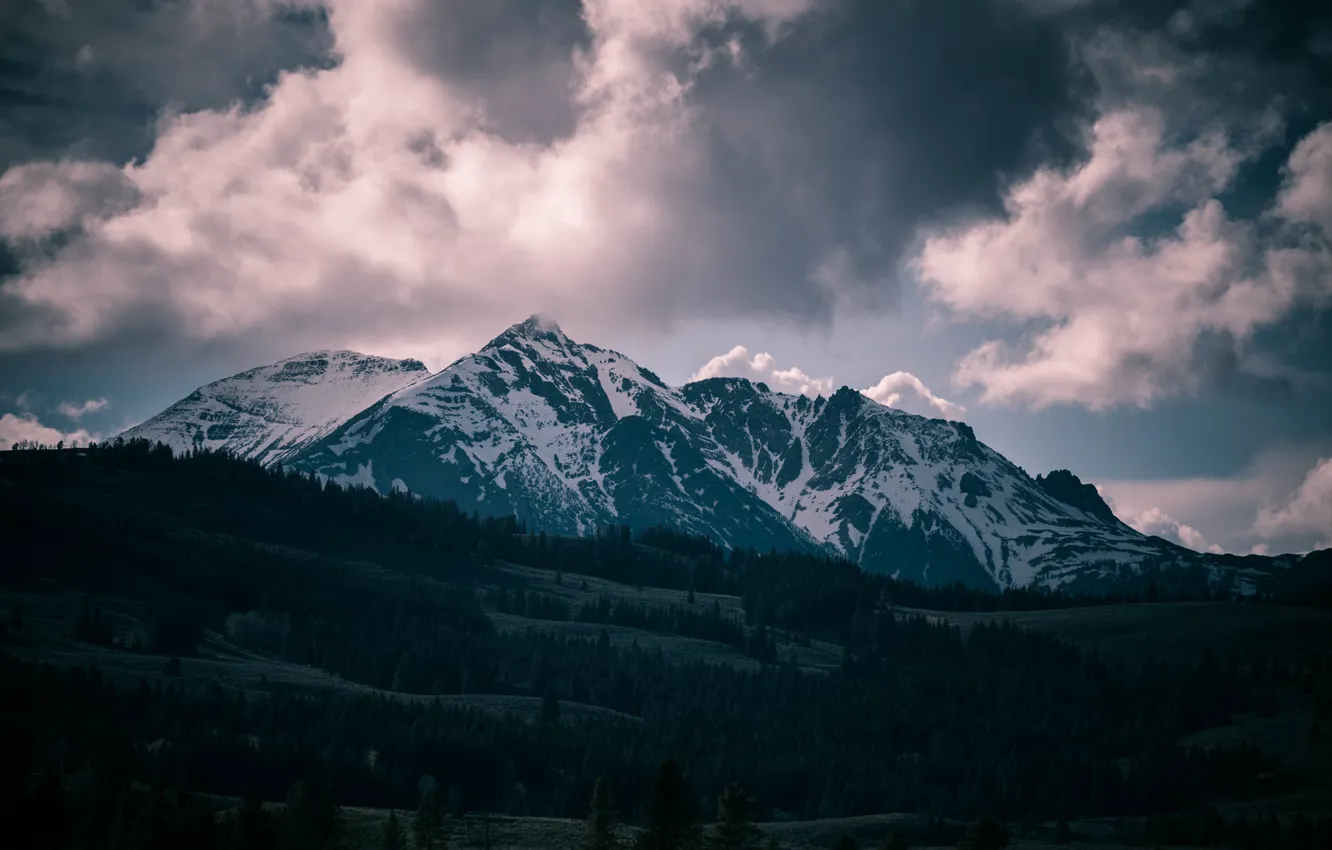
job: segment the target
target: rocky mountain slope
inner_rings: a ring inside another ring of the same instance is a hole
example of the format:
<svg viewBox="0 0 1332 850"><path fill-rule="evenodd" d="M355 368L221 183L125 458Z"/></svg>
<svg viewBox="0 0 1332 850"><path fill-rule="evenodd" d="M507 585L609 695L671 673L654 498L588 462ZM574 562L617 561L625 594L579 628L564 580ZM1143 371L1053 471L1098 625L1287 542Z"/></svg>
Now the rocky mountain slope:
<svg viewBox="0 0 1332 850"><path fill-rule="evenodd" d="M665 524L710 536L728 546L803 550L844 556L871 570L934 584L958 581L980 587L1039 585L1093 589L1151 568L1251 588L1291 560L1207 556L1137 532L1117 519L1093 488L1063 469L1034 479L979 440L967 424L906 414L845 387L828 398L785 395L744 379L714 378L673 388L620 353L574 342L556 325L532 317L432 376L416 361L393 361L345 352L310 353L211 384L126 435L165 441L180 449L199 444L303 468L336 481L452 499L485 515L515 514L534 528L557 534L588 534L609 524Z"/></svg>
<svg viewBox="0 0 1332 850"><path fill-rule="evenodd" d="M582 534L607 523L671 525L710 535L728 545L821 550L845 556L867 568L933 583L957 581L980 586L1065 585L1159 561L1197 566L1204 557L1139 533L1120 522L1091 489L1066 472L1036 481L981 442L965 423L919 417L883 406L846 387L827 399L789 396L743 379L708 379L674 389L621 354L578 343L535 317L506 331L474 355L466 356L432 377L390 395L298 455L296 464L337 480L446 497L494 514L513 513L553 533Z"/></svg>
<svg viewBox="0 0 1332 850"><path fill-rule="evenodd" d="M308 352L203 386L161 413L125 432L122 436L166 443L179 452L196 446L226 450L244 457L253 457L265 464L284 462L385 395L428 376L428 369L417 360L395 360L343 350Z"/></svg>

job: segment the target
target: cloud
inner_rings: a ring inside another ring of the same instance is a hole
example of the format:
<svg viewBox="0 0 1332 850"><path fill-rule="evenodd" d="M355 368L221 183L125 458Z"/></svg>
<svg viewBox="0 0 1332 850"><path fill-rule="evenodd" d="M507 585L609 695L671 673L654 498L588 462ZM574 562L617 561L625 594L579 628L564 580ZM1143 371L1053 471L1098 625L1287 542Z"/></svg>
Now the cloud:
<svg viewBox="0 0 1332 850"><path fill-rule="evenodd" d="M96 61L96 53L90 44L84 44L75 55L74 60L74 64L76 69L83 72L88 72Z"/></svg>
<svg viewBox="0 0 1332 850"><path fill-rule="evenodd" d="M41 5L48 15L54 18L68 19L72 17L72 11L67 0L40 0Z"/></svg>
<svg viewBox="0 0 1332 850"><path fill-rule="evenodd" d="M881 404L921 415L933 417L940 416L952 419L962 419L966 408L938 396L917 377L911 373L899 371L885 376L875 386L861 390L863 394Z"/></svg>
<svg viewBox="0 0 1332 850"><path fill-rule="evenodd" d="M36 416L28 413L6 413L0 416L0 450L8 450L16 443L22 441L31 441L50 446L63 442L67 445L79 444L83 445L101 439L83 428L68 432L45 425L38 420Z"/></svg>
<svg viewBox="0 0 1332 850"><path fill-rule="evenodd" d="M1288 447L1259 454L1246 469L1232 476L1144 481L1105 481L1097 486L1118 516L1142 532L1158 534L1200 551L1211 551L1215 547L1227 552L1263 554L1301 552L1326 547L1332 527L1332 457L1310 458L1308 447Z"/></svg>
<svg viewBox="0 0 1332 850"><path fill-rule="evenodd" d="M1136 515L1124 518L1126 523L1142 533L1164 537L1199 552L1221 553L1224 551L1219 545L1207 543L1202 533L1193 527L1178 521L1157 507L1152 507Z"/></svg>
<svg viewBox="0 0 1332 850"><path fill-rule="evenodd" d="M302 0L173 0L169 2L140 2L136 0L48 0L0 4L0 28L8 37L0 45L0 81L11 95L0 118L0 169L34 159L107 159L119 164L149 153L155 120L165 109L180 111L225 108L232 102L252 103L279 71L317 62L327 50L327 34L317 7Z"/></svg>
<svg viewBox="0 0 1332 850"><path fill-rule="evenodd" d="M957 203L992 204L994 173L1027 159L1032 137L1047 137L1069 104L1063 34L1040 20L1015 28L991 12L992 0L966 0L966 16L926 5L814 0L673 0L646 6L624 0L503 0L449 3L334 0L301 16L280 2L217 4L188 0L167 11L124 13L121 4L74 4L73 33L25 30L66 62L88 44L96 60L88 75L71 72L70 91L142 78L148 145L89 143L106 153L103 172L134 191L132 207L99 206L70 161L97 162L95 155L62 156L24 173L17 201L46 194L66 202L51 222L79 226L77 235L26 261L0 295L0 337L9 351L91 350L137 334L172 339L179 348L240 347L279 328L291 345L342 345L417 354L440 340L512 321L513 304L602 327L742 316L827 324L838 310L890 310L896 302L898 258L920 219ZM963 124L994 118L983 145ZM23 223L24 235L44 239L47 222ZM901 82L918 74L944 93ZM941 45L973 57L960 68ZM959 98L967 103L942 112L936 103ZM236 6L232 22L214 5ZM943 157L949 169L922 167ZM884 80L900 95L882 97Z"/></svg>
<svg viewBox="0 0 1332 850"><path fill-rule="evenodd" d="M714 357L694 374L691 381L717 377L741 377L767 384L776 391L814 396L833 394L837 385L832 377L813 377L797 366L778 370L775 358L770 353L762 352L752 355L745 346L737 345L725 354ZM916 376L908 372L898 371L885 376L874 386L860 391L869 398L881 404L921 416L960 419L965 412L965 408L938 396Z"/></svg>
<svg viewBox="0 0 1332 850"><path fill-rule="evenodd" d="M57 408L58 413L68 419L75 421L81 420L83 416L103 410L109 405L108 399L103 398L89 399L79 404L67 401L61 403Z"/></svg>
<svg viewBox="0 0 1332 850"><path fill-rule="evenodd" d="M3 336L8 350L91 345L151 312L166 314L181 336L209 340L289 323L344 338L434 336L442 323L502 323L518 302L558 315L579 307L637 314L647 300L677 312L711 299L709 279L680 265L679 244L694 243L695 255L733 251L726 229L702 220L700 198L671 196L677 186L699 183L702 151L689 135L696 116L688 98L692 77L670 67L669 55L692 50L701 31L733 16L773 29L799 16L809 5L791 0L673 0L648 10L623 0L598 0L583 5L590 43L568 53L574 72L566 98L576 119L568 135L541 143L510 140L496 128L495 103L477 95L465 74L461 81L425 73L410 46L413 25L435 5L405 2L390 7L340 0L331 4L329 20L340 62L334 67L280 75L262 105L167 115L147 159L124 167L70 162L19 165L4 176L6 209L38 206L41 216L6 219L5 235L35 238L77 223L85 234L47 261L30 264L4 293L28 318ZM642 272L662 268L675 287ZM124 190L110 203L108 186Z"/></svg>
<svg viewBox="0 0 1332 850"><path fill-rule="evenodd" d="M1023 403L1038 408L1065 402L1100 409L1122 405L1146 407L1168 396L1197 390L1214 371L1233 371L1254 332L1289 315L1299 303L1322 304L1332 292L1326 243L1262 241L1253 222L1232 220L1216 196L1231 186L1241 165L1267 147L1270 127L1249 134L1218 125L1177 139L1162 109L1137 103L1102 112L1087 130L1088 156L1072 168L1043 167L1008 191L1005 216L929 235L913 265L931 299L960 318L1007 319L1023 330L1020 341L993 339L974 349L958 363L953 378L961 386L981 386L983 403ZM1307 216L1319 214L1313 184L1322 167L1321 128L1296 148L1280 210ZM1174 210L1183 211L1174 230L1146 237L1135 230L1147 215L1170 216Z"/></svg>
<svg viewBox="0 0 1332 850"><path fill-rule="evenodd" d="M71 228L85 226L94 227L105 219L132 208L136 199L135 187L121 170L107 163L95 162L66 161L61 163L37 162L16 166L0 175L0 237L21 240L58 235Z"/></svg>
<svg viewBox="0 0 1332 850"><path fill-rule="evenodd" d="M1278 505L1261 509L1254 525L1255 532L1265 538L1293 535L1312 535L1326 537L1332 530L1332 458L1320 458L1289 499Z"/></svg>
<svg viewBox="0 0 1332 850"><path fill-rule="evenodd" d="M1285 171L1285 182L1274 206L1277 214L1290 221L1309 223L1319 226L1327 235L1332 236L1332 121L1319 126L1298 143L1290 155Z"/></svg>
<svg viewBox="0 0 1332 850"><path fill-rule="evenodd" d="M745 346L736 345L728 353L711 358L690 380L694 381L717 377L742 377L758 382L764 382L780 392L803 394L808 396L831 395L835 389L832 377L814 378L798 367L782 370L776 369L776 361L770 354L763 352L751 356Z"/></svg>

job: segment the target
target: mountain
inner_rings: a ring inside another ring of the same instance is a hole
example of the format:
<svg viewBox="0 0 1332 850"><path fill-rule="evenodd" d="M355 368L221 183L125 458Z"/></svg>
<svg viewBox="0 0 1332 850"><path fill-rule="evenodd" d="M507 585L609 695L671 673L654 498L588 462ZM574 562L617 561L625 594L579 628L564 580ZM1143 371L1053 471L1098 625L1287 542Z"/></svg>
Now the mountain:
<svg viewBox="0 0 1332 850"><path fill-rule="evenodd" d="M642 528L661 523L711 537L728 546L815 552L843 556L870 570L930 584L961 582L974 587L1046 586L1098 591L1153 579L1194 591L1214 583L1250 592L1299 560L1297 556L1239 558L1202 554L1136 531L1119 520L1093 487L1064 469L1034 479L977 438L966 423L906 414L844 387L828 398L786 395L741 378L712 378L674 388L620 353L573 341L553 323L533 316L432 376L419 361L396 361L343 351L309 353L210 384L123 436L161 440L180 450L199 444L312 472L335 481L451 499L484 515L516 515L531 527L555 534L586 535L613 523Z"/></svg>
<svg viewBox="0 0 1332 850"><path fill-rule="evenodd" d="M1203 555L1139 533L1118 520L1091 487L1064 470L1035 480L979 440L967 424L906 414L844 387L829 398L786 395L743 379L715 378L673 388L620 353L574 342L558 326L533 316L426 380L393 392L295 456L295 465L338 481L449 498L491 514L514 513L533 527L560 534L585 534L612 522L639 527L663 523L711 536L729 546L823 551L847 557L865 568L933 584L958 581L974 586L1086 586L1153 564L1218 573Z"/></svg>
<svg viewBox="0 0 1332 850"><path fill-rule="evenodd" d="M681 393L619 353L573 342L558 327L533 317L500 335L475 354L463 358L426 380L391 394L300 454L296 464L342 482L365 484L381 491L394 488L451 499L494 515L515 513L534 527L558 534L592 534L598 527L617 522L639 527L664 523L711 536L729 545L816 551L820 546L811 536L749 490L736 472L725 465L700 416Z"/></svg>
<svg viewBox="0 0 1332 850"><path fill-rule="evenodd" d="M159 414L120 435L127 439L140 438L169 445L179 452L196 446L225 450L269 465L290 460L296 453L333 430L377 400L429 375L425 365L415 360L395 360L343 350L308 352L265 366L249 370L202 387Z"/></svg>

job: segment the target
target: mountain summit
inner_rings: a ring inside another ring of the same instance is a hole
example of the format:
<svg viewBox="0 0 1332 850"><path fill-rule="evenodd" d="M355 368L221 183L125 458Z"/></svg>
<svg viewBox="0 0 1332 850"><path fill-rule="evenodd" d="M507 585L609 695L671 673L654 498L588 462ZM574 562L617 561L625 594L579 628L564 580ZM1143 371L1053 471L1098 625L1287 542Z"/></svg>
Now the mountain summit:
<svg viewBox="0 0 1332 850"><path fill-rule="evenodd" d="M203 386L161 413L125 432L122 436L165 443L178 452L196 447L228 451L269 465L290 460L300 450L331 431L375 401L428 375L425 365L418 360L395 360L344 350L325 350L303 353L271 365L255 368Z"/></svg>
<svg viewBox="0 0 1332 850"><path fill-rule="evenodd" d="M708 536L728 546L801 550L840 555L872 570L935 585L957 581L979 587L1042 586L1093 588L1150 567L1171 567L1246 587L1278 561L1203 555L1137 532L1118 520L1093 487L1064 469L1035 479L984 444L965 423L920 417L884 406L845 386L827 398L786 395L741 378L709 378L674 388L620 353L573 341L555 323L534 315L432 376L417 361L394 361L346 352L313 352L210 384L128 433L186 448L199 444L308 470L335 481L446 498L486 515L516 515L532 527L558 534L588 534L611 523L642 527L665 524Z"/></svg>

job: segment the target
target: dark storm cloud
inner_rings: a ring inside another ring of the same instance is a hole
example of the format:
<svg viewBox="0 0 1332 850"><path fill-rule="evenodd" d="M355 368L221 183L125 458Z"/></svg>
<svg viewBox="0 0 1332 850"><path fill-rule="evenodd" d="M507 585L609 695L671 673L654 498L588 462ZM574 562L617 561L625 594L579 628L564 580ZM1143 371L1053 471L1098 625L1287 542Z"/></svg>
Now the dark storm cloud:
<svg viewBox="0 0 1332 850"><path fill-rule="evenodd" d="M154 121L165 107L186 111L224 107L234 101L255 102L281 70L327 62L330 43L322 13L288 8L267 0L237 0L231 3L202 0L22 0L0 4L0 171L20 161L65 156L121 162L146 155L154 139Z"/></svg>
<svg viewBox="0 0 1332 850"><path fill-rule="evenodd" d="M575 85L574 51L589 47L589 34L582 17L580 0L458 0L431 4L410 15L400 15L394 22L403 55L431 76L447 79L484 103L489 128L507 141L547 143L572 133L578 114L572 101Z"/></svg>
<svg viewBox="0 0 1332 850"><path fill-rule="evenodd" d="M1000 179L1052 156L1068 157L1073 152L1066 130L1082 111L1067 39L1057 22L1020 14L988 0L947 3L853 1L835 5L764 50L757 33L746 34L753 62L743 67L719 63L702 75L694 95L703 108L710 158L705 211L716 226L732 231L737 245L753 244L758 250L735 255L724 279L733 289L718 296L827 317L832 289L773 272L820 262L830 245L841 252L837 273L855 284L855 294L887 305L896 302L897 264L918 226L958 210L995 210Z"/></svg>

